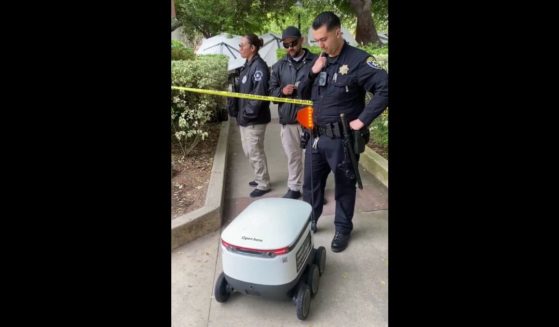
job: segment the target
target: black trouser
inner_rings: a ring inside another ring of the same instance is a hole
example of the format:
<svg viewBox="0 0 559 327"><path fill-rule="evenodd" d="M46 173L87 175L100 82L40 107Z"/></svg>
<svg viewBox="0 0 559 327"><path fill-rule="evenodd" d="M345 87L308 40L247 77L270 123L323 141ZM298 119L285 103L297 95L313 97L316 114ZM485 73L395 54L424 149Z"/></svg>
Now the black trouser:
<svg viewBox="0 0 559 327"><path fill-rule="evenodd" d="M356 180L348 178L345 173L344 168L340 165L345 159L343 139L339 138L331 138L323 134L319 139L317 149L313 149L312 145L314 138L311 138L307 144L305 154L304 180L303 189L303 199L313 206L314 219L317 220L322 213L323 206L324 192L328 175L332 170L335 178L335 195L336 205L334 222L336 230L345 234L351 232L353 228L352 220L354 212L356 197ZM312 163L312 201L311 203L311 161ZM350 165L349 158L346 159L346 168Z"/></svg>

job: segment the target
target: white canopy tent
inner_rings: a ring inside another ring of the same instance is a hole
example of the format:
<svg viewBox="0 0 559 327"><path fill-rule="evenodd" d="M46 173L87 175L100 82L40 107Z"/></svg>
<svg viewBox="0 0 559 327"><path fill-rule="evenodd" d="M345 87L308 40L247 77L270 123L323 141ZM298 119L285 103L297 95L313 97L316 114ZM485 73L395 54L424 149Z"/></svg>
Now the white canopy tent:
<svg viewBox="0 0 559 327"><path fill-rule="evenodd" d="M207 39L203 39L202 43L196 51L196 55L213 54L221 54L229 57L228 67L228 71L231 71L244 65L246 60L240 56L239 45L242 36L232 35L225 33L220 34ZM260 36L263 39L264 43L263 47L259 50L259 55L265 60L270 68L277 60L276 55L276 51L279 47L281 43L281 38L273 33L267 33Z"/></svg>
<svg viewBox="0 0 559 327"><path fill-rule="evenodd" d="M238 44L239 45L241 37L224 33L222 33L213 37L203 39L201 44L196 51L196 55L215 54L221 54L229 57L228 66L228 72L242 66L246 60L241 57Z"/></svg>
<svg viewBox="0 0 559 327"><path fill-rule="evenodd" d="M383 44L387 44L388 42L388 33L378 32L377 34L380 40Z"/></svg>
<svg viewBox="0 0 559 327"><path fill-rule="evenodd" d="M277 57L276 53L278 48L282 45L281 37L272 33L267 33L260 36L264 42L263 47L259 50L259 54L266 63L270 67L277 62Z"/></svg>

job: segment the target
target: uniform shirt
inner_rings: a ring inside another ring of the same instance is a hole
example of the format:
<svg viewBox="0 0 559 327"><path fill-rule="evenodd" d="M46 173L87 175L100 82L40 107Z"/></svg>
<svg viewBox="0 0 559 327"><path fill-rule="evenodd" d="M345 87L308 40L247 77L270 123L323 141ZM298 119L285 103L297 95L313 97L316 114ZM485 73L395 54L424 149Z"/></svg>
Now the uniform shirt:
<svg viewBox="0 0 559 327"><path fill-rule="evenodd" d="M327 73L326 86L319 86L320 73L315 75L311 72L300 82L300 89L304 96L309 96L313 102L314 114L313 120L315 124L322 125L339 121L340 113L345 114L349 122L358 118L367 126L379 115L385 110L388 104L388 75L367 52L351 46L345 42L340 53L336 58L329 58L327 66L321 70ZM372 100L365 107L365 95L368 90L374 95Z"/></svg>

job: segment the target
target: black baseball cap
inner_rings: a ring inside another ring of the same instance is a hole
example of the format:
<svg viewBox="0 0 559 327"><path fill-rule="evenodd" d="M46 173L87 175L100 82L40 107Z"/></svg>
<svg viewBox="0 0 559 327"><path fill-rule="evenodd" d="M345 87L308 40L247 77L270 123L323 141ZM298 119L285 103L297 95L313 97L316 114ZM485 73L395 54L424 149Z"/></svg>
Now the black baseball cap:
<svg viewBox="0 0 559 327"><path fill-rule="evenodd" d="M283 31L282 36L282 41L288 38L300 38L301 36L301 34L298 28L293 26L289 26Z"/></svg>

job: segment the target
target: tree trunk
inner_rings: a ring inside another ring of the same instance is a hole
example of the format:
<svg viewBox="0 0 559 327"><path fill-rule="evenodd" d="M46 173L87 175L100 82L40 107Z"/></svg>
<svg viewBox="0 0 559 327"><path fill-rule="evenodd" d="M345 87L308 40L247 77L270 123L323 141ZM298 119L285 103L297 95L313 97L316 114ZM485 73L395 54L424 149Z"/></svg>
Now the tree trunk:
<svg viewBox="0 0 559 327"><path fill-rule="evenodd" d="M379 38L373 21L371 9L371 0L349 0L350 6L355 13L357 18L356 37L356 41L361 44L380 43L380 39Z"/></svg>
<svg viewBox="0 0 559 327"><path fill-rule="evenodd" d="M172 19L171 26L171 32L172 32L179 27L182 26L182 23L179 21L175 19Z"/></svg>

